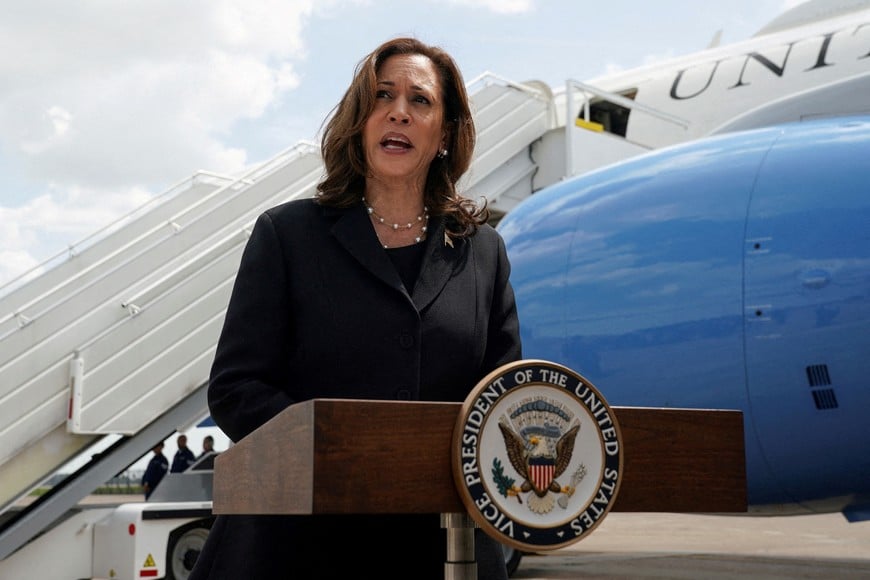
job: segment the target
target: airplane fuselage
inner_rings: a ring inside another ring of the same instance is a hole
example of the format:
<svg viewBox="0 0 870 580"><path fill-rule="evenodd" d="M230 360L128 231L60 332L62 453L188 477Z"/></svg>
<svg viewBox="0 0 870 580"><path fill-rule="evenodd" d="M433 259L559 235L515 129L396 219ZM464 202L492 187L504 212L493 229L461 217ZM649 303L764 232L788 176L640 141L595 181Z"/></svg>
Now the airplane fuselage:
<svg viewBox="0 0 870 580"><path fill-rule="evenodd" d="M589 84L612 93L629 96L639 103L688 121L688 127L667 122L639 111L629 112L623 132L628 140L650 148L657 148L705 136L722 128L737 118L779 101L786 101L789 97L806 98L815 90L827 91L830 85L842 82L865 82L858 79L870 75L870 10L861 10L841 17L755 36L748 40L618 74L590 80ZM845 88L823 95L799 113L802 119L835 114L845 106L853 113L870 112L870 97ZM850 100L849 104L842 104L845 98Z"/></svg>

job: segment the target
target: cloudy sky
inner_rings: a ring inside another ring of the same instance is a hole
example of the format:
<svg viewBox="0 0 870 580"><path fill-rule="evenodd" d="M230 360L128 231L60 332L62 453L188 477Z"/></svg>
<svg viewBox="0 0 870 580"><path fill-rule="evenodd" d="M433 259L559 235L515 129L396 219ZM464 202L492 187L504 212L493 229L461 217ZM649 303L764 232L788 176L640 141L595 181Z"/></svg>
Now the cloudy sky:
<svg viewBox="0 0 870 580"><path fill-rule="evenodd" d="M746 39L797 0L611 0L607 2L574 0L231 0L0 0L0 287L201 169L229 176L267 160L301 140L316 140L322 121L341 96L359 59L384 40L399 35L412 35L445 48L458 60L467 82L487 71L514 81L541 80L560 88L568 78L584 80L703 49L720 29L723 44Z"/></svg>

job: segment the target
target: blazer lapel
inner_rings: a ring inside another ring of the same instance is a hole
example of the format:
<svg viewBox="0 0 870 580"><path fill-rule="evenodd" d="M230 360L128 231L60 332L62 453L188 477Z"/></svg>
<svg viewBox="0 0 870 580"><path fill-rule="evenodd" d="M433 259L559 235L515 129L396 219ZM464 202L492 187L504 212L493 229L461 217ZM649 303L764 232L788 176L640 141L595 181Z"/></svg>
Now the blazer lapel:
<svg viewBox="0 0 870 580"><path fill-rule="evenodd" d="M426 241L427 245L419 275L411 296L418 310L422 311L437 297L449 279L461 255L461 249L466 240L452 239L452 246L446 241L444 220L440 217L432 217L430 221L430 225Z"/></svg>
<svg viewBox="0 0 870 580"><path fill-rule="evenodd" d="M331 231L341 245L365 268L389 286L408 296L400 278L389 258L381 247L364 207L360 204L344 210L330 210L337 213L338 217ZM422 311L437 297L449 279L462 253L463 245L468 241L459 239L452 239L452 246L445 241L445 230L443 217L431 217L423 260L417 281L410 297L418 311Z"/></svg>
<svg viewBox="0 0 870 580"><path fill-rule="evenodd" d="M339 216L331 231L341 245L365 268L388 285L406 294L400 278L389 258L381 247L370 221L369 217L362 203L345 210L337 210Z"/></svg>

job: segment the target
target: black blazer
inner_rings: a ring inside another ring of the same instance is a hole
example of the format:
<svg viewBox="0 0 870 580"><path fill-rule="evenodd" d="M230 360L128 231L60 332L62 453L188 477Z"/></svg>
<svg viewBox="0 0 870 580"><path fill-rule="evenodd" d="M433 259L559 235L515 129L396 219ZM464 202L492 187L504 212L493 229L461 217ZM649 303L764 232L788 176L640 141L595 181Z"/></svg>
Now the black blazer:
<svg viewBox="0 0 870 580"><path fill-rule="evenodd" d="M489 372L502 364L522 358L517 313L509 278L510 268L502 239L491 226L482 226L472 238L447 240L442 218L431 217L423 261L415 286L409 293L380 243L362 203L347 209L334 209L305 198L275 207L260 215L243 255L215 356L208 393L211 414L218 426L236 442L292 403L319 397L403 400L463 401L472 387ZM381 559L397 548L420 563L412 570L397 569L395 577L420 579L434 566L432 578L443 578L444 541L437 514L422 516L235 516L218 518L192 578L286 578L290 571L303 569L328 541L341 541L334 553L347 555L350 541L376 577L390 577ZM499 569L500 554L497 544L478 533L478 566L482 577L505 577ZM349 556L328 560L328 564L349 564L360 574L359 562ZM319 562L316 577L330 577Z"/></svg>

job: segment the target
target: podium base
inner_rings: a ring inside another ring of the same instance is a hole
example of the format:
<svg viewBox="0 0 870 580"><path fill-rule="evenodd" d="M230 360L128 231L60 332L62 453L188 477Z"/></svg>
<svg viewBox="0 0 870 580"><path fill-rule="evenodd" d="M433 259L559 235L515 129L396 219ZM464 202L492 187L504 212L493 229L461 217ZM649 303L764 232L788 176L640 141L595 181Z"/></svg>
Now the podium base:
<svg viewBox="0 0 870 580"><path fill-rule="evenodd" d="M474 547L474 530L476 525L472 518L466 513L441 513L441 527L446 529L447 535L447 558L444 569L445 580L477 580L477 566Z"/></svg>

